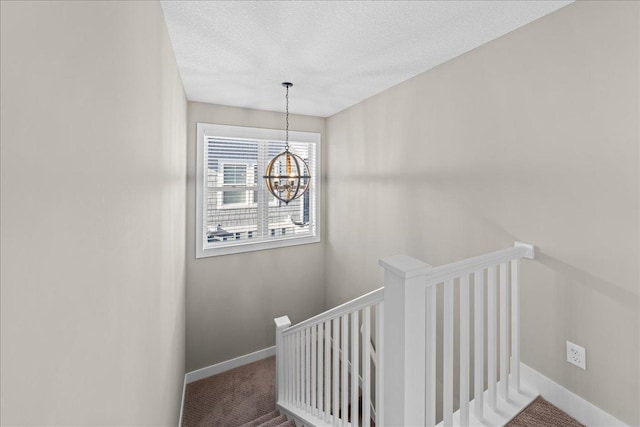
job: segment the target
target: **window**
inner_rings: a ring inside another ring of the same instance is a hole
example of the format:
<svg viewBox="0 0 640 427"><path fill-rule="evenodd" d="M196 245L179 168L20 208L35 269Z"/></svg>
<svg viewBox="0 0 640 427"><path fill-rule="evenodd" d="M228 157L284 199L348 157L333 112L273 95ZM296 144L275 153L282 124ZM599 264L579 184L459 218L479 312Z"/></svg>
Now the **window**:
<svg viewBox="0 0 640 427"><path fill-rule="evenodd" d="M311 176L311 186L303 196L287 204L279 201L269 193L262 177L269 161L277 154L284 151L284 131L198 123L197 127L196 258L317 242L320 241L320 187L316 171L320 170L320 133L289 131L289 150L302 157L309 165Z"/></svg>
<svg viewBox="0 0 640 427"><path fill-rule="evenodd" d="M250 165L242 164L223 164L221 168L220 167L223 177L223 187L247 187L247 169ZM245 191L232 191L223 191L223 205L243 205L248 206L247 195Z"/></svg>

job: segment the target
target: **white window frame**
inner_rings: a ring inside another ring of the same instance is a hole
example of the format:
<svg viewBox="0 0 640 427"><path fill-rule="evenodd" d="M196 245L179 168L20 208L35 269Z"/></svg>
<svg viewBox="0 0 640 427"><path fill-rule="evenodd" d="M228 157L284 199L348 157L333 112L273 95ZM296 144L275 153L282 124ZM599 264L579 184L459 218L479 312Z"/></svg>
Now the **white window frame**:
<svg viewBox="0 0 640 427"><path fill-rule="evenodd" d="M197 123L196 182L196 223L195 232L196 258L201 258L300 245L316 243L321 242L321 204L322 194L320 174L322 170L321 163L321 134L315 132L289 131L289 141L315 144L315 172L316 176L314 180L315 192L315 201L310 208L314 220L315 234L298 237L294 235L288 235L266 241L253 242L250 240L246 240L232 246L224 246L212 248L207 247L206 229L204 223L206 216L206 204L204 198L206 194L207 184L206 166L207 159L204 153L206 137L221 137L241 139L270 141L275 142L285 140L285 131L278 129L270 129L203 123ZM233 163L233 161L228 161L224 163ZM259 174L258 180L262 179Z"/></svg>
<svg viewBox="0 0 640 427"><path fill-rule="evenodd" d="M224 196L219 200L217 201L216 205L217 209L227 209L248 208L255 207L258 203L252 201L253 199L252 195L254 191L254 189L250 187L254 184L249 182L249 177L253 175L253 165L255 164L247 161L230 159L220 163L219 182L222 182L221 188L227 187L231 189L235 186L224 184L224 167L228 165L235 166L244 166L246 175L245 185L236 186L236 188L241 187L245 187L245 202L241 203L224 203ZM251 175L249 172L251 169Z"/></svg>

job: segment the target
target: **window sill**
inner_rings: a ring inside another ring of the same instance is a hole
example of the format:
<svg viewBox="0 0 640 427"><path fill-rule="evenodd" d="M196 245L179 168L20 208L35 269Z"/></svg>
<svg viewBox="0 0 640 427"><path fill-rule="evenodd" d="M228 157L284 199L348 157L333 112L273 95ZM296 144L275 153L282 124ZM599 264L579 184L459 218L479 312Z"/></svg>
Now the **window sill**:
<svg viewBox="0 0 640 427"><path fill-rule="evenodd" d="M208 248L196 247L196 259L234 254L286 247L290 247L309 244L318 243L321 241L320 236L306 236L302 237L289 237L277 238L268 241L252 242L247 240L242 243L236 243L224 246L213 248Z"/></svg>

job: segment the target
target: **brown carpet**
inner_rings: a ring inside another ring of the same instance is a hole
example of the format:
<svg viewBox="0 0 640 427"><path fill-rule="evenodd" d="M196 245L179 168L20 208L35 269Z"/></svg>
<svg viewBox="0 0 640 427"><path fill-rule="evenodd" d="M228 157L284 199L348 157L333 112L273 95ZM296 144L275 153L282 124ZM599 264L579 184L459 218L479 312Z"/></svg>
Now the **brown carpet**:
<svg viewBox="0 0 640 427"><path fill-rule="evenodd" d="M211 377L188 384L186 388L182 427L236 427L240 426L255 427L296 426L292 423L289 423L284 416L279 414L275 405L275 357L271 357L236 368Z"/></svg>
<svg viewBox="0 0 640 427"><path fill-rule="evenodd" d="M187 385L183 413L183 427L207 427L211 426L222 427L295 427L294 423L286 420L285 415L280 415L275 406L275 357L270 357ZM506 425L510 427L586 427L541 397L538 397L526 408Z"/></svg>
<svg viewBox="0 0 640 427"><path fill-rule="evenodd" d="M506 425L510 427L542 427L546 426L561 427L586 427L561 410L550 403L540 396L526 408L511 421Z"/></svg>

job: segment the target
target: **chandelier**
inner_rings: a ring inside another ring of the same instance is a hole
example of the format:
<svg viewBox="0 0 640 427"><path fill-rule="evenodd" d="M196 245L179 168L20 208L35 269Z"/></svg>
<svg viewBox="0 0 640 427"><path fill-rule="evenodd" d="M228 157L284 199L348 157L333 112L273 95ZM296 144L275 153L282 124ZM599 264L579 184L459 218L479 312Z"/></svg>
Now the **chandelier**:
<svg viewBox="0 0 640 427"><path fill-rule="evenodd" d="M290 152L289 141L289 88L294 85L289 82L283 82L282 86L286 88L286 120L285 143L285 149L282 153L278 154L268 163L264 177L267 188L272 195L286 204L301 196L308 191L311 177L308 165L300 156Z"/></svg>

